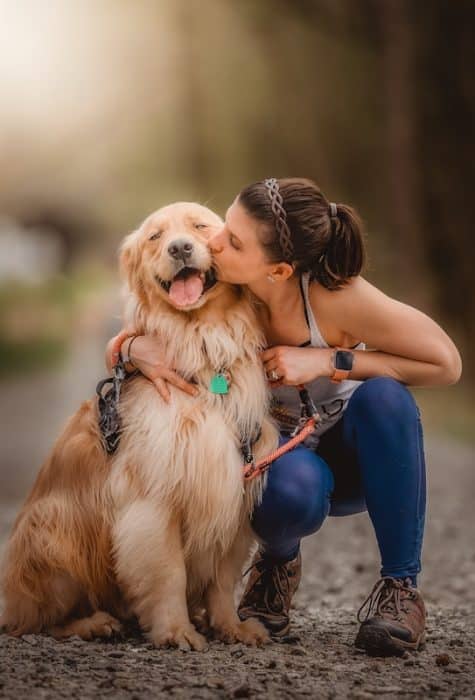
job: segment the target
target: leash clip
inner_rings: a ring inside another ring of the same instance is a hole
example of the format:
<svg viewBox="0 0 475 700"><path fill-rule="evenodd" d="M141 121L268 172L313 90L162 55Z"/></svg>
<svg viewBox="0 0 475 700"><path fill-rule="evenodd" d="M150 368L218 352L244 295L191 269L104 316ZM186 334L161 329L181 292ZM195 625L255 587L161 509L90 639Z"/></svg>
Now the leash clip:
<svg viewBox="0 0 475 700"><path fill-rule="evenodd" d="M304 385L299 385L300 407L300 417L298 422L291 434L292 438L298 435L301 430L305 427L309 419L313 418L315 422L315 428L320 416L316 407L308 391Z"/></svg>
<svg viewBox="0 0 475 700"><path fill-rule="evenodd" d="M104 448L109 455L114 454L118 447L120 441L121 427L121 422L118 408L122 384L127 375L124 364L120 356L118 361L113 368L113 376L102 380L96 385L96 392L98 399L99 426L102 436ZM110 383L110 388L103 394L104 387Z"/></svg>

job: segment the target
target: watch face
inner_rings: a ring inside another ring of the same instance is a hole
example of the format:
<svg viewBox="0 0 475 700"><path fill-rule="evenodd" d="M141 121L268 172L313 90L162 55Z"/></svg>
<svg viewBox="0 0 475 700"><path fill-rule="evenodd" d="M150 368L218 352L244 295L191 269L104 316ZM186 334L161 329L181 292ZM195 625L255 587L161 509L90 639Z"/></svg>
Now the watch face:
<svg viewBox="0 0 475 700"><path fill-rule="evenodd" d="M349 371L352 369L354 356L351 351L338 350L335 354L335 360L334 365L336 369L345 370Z"/></svg>

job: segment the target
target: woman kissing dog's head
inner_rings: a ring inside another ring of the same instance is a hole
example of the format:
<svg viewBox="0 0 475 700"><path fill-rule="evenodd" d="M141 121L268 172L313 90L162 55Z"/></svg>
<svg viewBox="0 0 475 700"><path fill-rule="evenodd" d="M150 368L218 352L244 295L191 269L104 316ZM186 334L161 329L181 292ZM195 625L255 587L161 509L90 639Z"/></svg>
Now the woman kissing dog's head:
<svg viewBox="0 0 475 700"><path fill-rule="evenodd" d="M221 218L209 209L196 203L180 202L163 207L147 217L140 227L125 238L120 250L120 265L122 273L128 284L129 290L137 296L137 300L146 305L156 305L160 299L179 311L190 311L199 308L216 295L219 287L212 265L212 259L207 243L208 238L216 234L223 225Z"/></svg>

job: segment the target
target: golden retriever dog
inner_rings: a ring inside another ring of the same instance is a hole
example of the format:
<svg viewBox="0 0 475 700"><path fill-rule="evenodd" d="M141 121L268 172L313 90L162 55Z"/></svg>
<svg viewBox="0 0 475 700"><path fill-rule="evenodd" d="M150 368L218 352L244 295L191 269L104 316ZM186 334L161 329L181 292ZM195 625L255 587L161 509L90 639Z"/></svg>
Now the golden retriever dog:
<svg viewBox="0 0 475 700"><path fill-rule="evenodd" d="M85 401L69 420L39 474L29 496L14 524L2 569L2 590L5 606L1 624L12 634L47 632L60 639L75 634L85 639L110 635L120 629L120 621L135 616L154 644L202 650L207 642L193 622L204 621L216 637L228 642L240 641L254 646L269 639L263 625L253 618L241 623L235 608L234 588L254 544L249 517L263 490L262 478L244 482L241 437L254 434L257 425L263 430L253 449L257 460L277 447L278 433L268 414L268 391L259 353L264 343L250 303L241 288L216 281L206 239L223 224L218 216L208 209L195 203L174 203L150 215L140 227L125 238L119 254L125 293L124 325L141 334L155 334L163 340L167 363L188 381L197 383L196 397L170 386L171 401L163 401L153 384L140 374L132 375L123 385L120 401L121 437L117 452L107 456L102 445L96 400ZM230 381L228 393L213 393L210 383L221 373L226 373Z"/></svg>

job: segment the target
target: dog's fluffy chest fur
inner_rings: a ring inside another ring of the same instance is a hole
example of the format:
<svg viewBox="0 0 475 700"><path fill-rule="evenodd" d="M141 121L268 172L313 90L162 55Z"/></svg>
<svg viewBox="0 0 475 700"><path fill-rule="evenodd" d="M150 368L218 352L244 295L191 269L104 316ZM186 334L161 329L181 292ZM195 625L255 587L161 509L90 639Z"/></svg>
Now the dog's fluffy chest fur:
<svg viewBox="0 0 475 700"><path fill-rule="evenodd" d="M227 551L262 486L256 482L245 489L243 481L243 460L240 448L241 437L254 433L256 427L267 425L268 392L259 355L262 340L249 307L241 302L218 323L194 322L184 314L178 317L164 309L161 314L147 314L147 327L141 332L158 335L167 349L165 361L187 380L196 380L200 393L193 397L171 386L171 401L167 405L150 382L141 377L134 379L124 392L121 404L123 431L120 451L115 460L112 481L114 499L119 507L127 503L130 496L150 499L158 505L166 501L173 512L181 517L185 556L202 555L207 551ZM214 394L209 389L211 378L221 370L227 370L231 376L229 391L225 395ZM269 442L269 437L258 445L256 453L260 456Z"/></svg>

